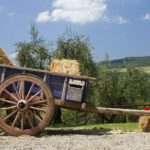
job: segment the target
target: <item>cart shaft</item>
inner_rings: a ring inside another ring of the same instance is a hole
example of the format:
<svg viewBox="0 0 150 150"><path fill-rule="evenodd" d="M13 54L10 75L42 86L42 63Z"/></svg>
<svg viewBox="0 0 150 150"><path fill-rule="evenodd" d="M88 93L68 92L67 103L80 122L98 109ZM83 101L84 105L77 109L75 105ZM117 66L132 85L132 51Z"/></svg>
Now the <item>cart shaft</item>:
<svg viewBox="0 0 150 150"><path fill-rule="evenodd" d="M150 115L150 111L143 110L127 109L115 108L99 107L94 108L90 107L89 106L84 104L85 103L79 103L67 101L63 102L63 103L59 100L55 100L55 104L60 107L68 109L76 110L78 111L87 112L101 114L110 114L123 115L127 115L142 116L148 116Z"/></svg>

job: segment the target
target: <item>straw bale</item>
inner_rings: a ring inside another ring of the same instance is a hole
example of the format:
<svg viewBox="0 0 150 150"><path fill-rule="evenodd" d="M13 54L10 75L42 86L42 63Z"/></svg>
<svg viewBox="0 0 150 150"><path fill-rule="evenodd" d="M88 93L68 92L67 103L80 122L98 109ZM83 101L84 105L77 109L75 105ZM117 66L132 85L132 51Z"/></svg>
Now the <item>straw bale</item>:
<svg viewBox="0 0 150 150"><path fill-rule="evenodd" d="M140 127L142 131L145 132L150 132L150 116L143 116L139 118L139 129Z"/></svg>
<svg viewBox="0 0 150 150"><path fill-rule="evenodd" d="M4 50L1 48L0 49L0 64L9 65L9 66L13 66L13 63L11 61L8 57Z"/></svg>
<svg viewBox="0 0 150 150"><path fill-rule="evenodd" d="M51 69L49 70L53 72L60 73L74 75L80 75L79 66L79 64L77 60L73 60L63 59L62 60L54 59L51 64L49 68Z"/></svg>

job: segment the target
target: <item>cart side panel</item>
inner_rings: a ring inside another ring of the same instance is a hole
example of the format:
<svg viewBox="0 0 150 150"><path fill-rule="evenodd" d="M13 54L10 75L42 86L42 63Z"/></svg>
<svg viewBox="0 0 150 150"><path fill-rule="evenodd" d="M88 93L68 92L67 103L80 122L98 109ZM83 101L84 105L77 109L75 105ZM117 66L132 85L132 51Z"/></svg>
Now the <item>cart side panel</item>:
<svg viewBox="0 0 150 150"><path fill-rule="evenodd" d="M7 78L16 74L20 74L24 71L16 69L12 68L7 68L6 66L5 78Z"/></svg>
<svg viewBox="0 0 150 150"><path fill-rule="evenodd" d="M49 74L48 75L47 80L46 81L48 85L50 85L52 92L56 100L57 99L61 99L63 89L63 85L64 83L65 77L61 76L57 76Z"/></svg>
<svg viewBox="0 0 150 150"><path fill-rule="evenodd" d="M38 71L26 70L15 68L0 66L0 75L2 79L2 76L4 68L6 68L5 75L4 74L4 79L9 77L10 76L11 76L24 73L34 75L40 78L49 85L49 86L52 91L54 98L57 99L61 100L62 98L64 85L66 77L67 76L63 76L55 75L50 73L46 73L41 71L41 72ZM87 93L87 86L85 86L81 89L82 91L79 90L78 87L74 87L74 84L73 86L68 83L67 86L67 90L65 96L65 100L75 101L73 100L80 94L82 94L81 97L78 102L83 102L83 100L85 101ZM84 80L76 78L67 77L69 82L69 80L75 80L82 81L87 83L86 80ZM26 91L28 91L30 87L30 85L27 85L26 87ZM36 94L37 90L38 92L38 88L37 88L34 90Z"/></svg>
<svg viewBox="0 0 150 150"><path fill-rule="evenodd" d="M51 74L47 74L46 77L46 81L44 81L48 84L52 91L53 95L55 99L61 99L62 92L63 86L64 81L65 77L52 75ZM34 75L38 77L43 80L44 80L44 75L46 74L42 72L38 72L29 70L24 70L6 67L5 77L3 78L7 78L11 76L24 73ZM4 67L1 66L0 69L0 73L2 77L2 74ZM30 87L30 85L27 85L26 87L26 91L28 91ZM32 91L35 91L35 94L38 90L38 88L37 88Z"/></svg>
<svg viewBox="0 0 150 150"><path fill-rule="evenodd" d="M42 72L38 72L29 70L29 72L27 69L25 73L34 75L40 78L45 82L47 83L49 87L52 91L53 95L55 99L60 99L61 97L62 92L62 88L64 80L64 77L57 76Z"/></svg>

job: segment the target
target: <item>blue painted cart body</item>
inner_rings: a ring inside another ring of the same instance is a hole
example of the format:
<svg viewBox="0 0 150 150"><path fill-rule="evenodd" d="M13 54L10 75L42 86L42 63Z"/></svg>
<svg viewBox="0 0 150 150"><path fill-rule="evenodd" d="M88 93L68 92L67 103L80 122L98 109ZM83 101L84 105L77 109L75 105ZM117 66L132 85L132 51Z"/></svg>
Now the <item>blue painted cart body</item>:
<svg viewBox="0 0 150 150"><path fill-rule="evenodd" d="M52 93L55 100L63 100L81 102L85 102L86 100L87 93L89 80L92 78L80 76L72 76L70 75L53 73L48 71L34 69L24 68L19 68L7 66L0 65L0 78L1 82L2 82L6 79L12 76L20 74L28 74L33 75L43 80L48 86ZM30 86L32 86L27 84L25 87L25 91L28 91ZM38 90L38 87L34 87L35 94ZM13 88L8 89L11 90L13 90Z"/></svg>

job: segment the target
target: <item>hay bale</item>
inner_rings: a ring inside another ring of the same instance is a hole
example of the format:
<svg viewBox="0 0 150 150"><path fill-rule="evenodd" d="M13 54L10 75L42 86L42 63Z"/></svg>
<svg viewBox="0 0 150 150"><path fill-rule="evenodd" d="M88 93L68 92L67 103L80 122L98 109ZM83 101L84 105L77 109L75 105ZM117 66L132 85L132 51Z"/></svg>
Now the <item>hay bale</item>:
<svg viewBox="0 0 150 150"><path fill-rule="evenodd" d="M63 60L54 59L51 64L49 68L51 72L52 71L53 72L66 74L73 75L80 75L79 66L79 64L77 60L73 60L61 59Z"/></svg>
<svg viewBox="0 0 150 150"><path fill-rule="evenodd" d="M9 65L9 66L13 66L13 63L11 61L8 57L4 50L1 48L0 49L0 64Z"/></svg>
<svg viewBox="0 0 150 150"><path fill-rule="evenodd" d="M143 116L139 118L139 128L144 132L150 132L150 116Z"/></svg>

